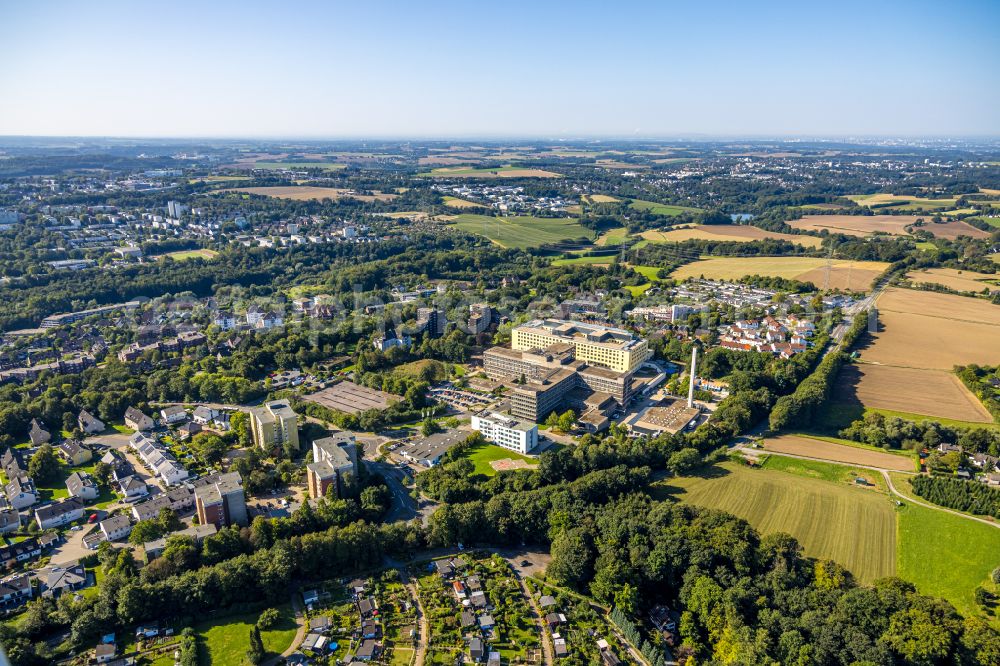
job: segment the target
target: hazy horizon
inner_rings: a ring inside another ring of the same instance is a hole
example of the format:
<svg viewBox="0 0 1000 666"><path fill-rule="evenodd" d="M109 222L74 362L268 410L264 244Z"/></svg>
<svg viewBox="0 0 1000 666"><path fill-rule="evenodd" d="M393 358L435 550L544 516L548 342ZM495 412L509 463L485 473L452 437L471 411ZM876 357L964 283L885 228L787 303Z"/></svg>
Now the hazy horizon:
<svg viewBox="0 0 1000 666"><path fill-rule="evenodd" d="M508 3L498 8L457 3L365 5L306 2L284 4L178 2L160 6L120 2L12 4L0 6L4 37L0 42L0 83L12 102L0 107L0 135L34 137L323 140L452 139L554 140L923 139L992 138L998 136L1000 49L994 27L1000 24L1000 3L971 0L945 4L895 1L880 3L845 2L829 7L783 2L754 5L727 3L693 7L641 1L617 4Z"/></svg>

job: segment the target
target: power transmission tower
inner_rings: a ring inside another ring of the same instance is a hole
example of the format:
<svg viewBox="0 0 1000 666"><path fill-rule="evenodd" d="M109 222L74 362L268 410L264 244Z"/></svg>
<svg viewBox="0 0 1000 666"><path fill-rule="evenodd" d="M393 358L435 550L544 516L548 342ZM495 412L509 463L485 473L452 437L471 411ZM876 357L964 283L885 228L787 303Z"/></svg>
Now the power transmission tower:
<svg viewBox="0 0 1000 666"><path fill-rule="evenodd" d="M832 243L829 248L827 260L823 291L827 291L829 289L830 277L832 266L832 260L833 248Z"/></svg>

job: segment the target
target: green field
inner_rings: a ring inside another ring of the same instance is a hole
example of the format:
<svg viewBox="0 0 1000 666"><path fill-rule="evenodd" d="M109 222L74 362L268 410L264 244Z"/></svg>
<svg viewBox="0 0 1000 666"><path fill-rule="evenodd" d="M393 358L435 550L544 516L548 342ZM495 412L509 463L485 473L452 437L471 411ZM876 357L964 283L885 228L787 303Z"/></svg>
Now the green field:
<svg viewBox="0 0 1000 666"><path fill-rule="evenodd" d="M953 198L933 199L911 196L877 193L864 195L849 195L845 197L860 205L869 207L876 206L877 208L903 212L939 210L954 208L957 199Z"/></svg>
<svg viewBox="0 0 1000 666"><path fill-rule="evenodd" d="M172 252L161 255L157 255L156 258L160 259L168 257L176 261L183 261L191 259L212 259L218 255L217 251L206 249L198 249L196 250L187 250Z"/></svg>
<svg viewBox="0 0 1000 666"><path fill-rule="evenodd" d="M463 455L474 463L475 467L474 473L492 477L498 473L490 464L495 461L504 459L523 460L533 465L537 464L536 460L507 449L491 444L479 444L466 450Z"/></svg>
<svg viewBox="0 0 1000 666"><path fill-rule="evenodd" d="M216 666L240 666L245 663L245 655L249 645L249 631L261 613L256 612L230 616L219 622L208 620L192 627L202 641L201 655L201 663ZM297 627L289 603L279 607L281 616L276 626L261 633L265 651L270 655L280 654L290 645L295 635Z"/></svg>
<svg viewBox="0 0 1000 666"><path fill-rule="evenodd" d="M503 247L522 249L557 243L567 240L584 238L590 240L594 239L594 232L581 225L573 218L540 218L529 216L505 217L493 217L471 214L464 214L455 217L450 222L464 232L481 235Z"/></svg>
<svg viewBox="0 0 1000 666"><path fill-rule="evenodd" d="M809 556L832 559L847 567L861 580L869 582L880 577L895 575L896 568L896 528L893 507L887 496L874 490L854 487L845 482L833 482L851 476L851 472L832 471L825 469L835 466L803 461L770 463L778 456L772 456L768 463L774 468L754 469L731 462L720 464L704 476L670 479L663 490L684 502L725 511L745 519L762 533L785 532L796 538ZM792 471L793 466L802 473L786 473Z"/></svg>
<svg viewBox="0 0 1000 666"><path fill-rule="evenodd" d="M941 511L926 508L904 501L898 512L898 548L897 567L899 576L914 583L921 593L942 597L953 603L962 614L979 615L973 596L975 588L980 585L987 586L991 570L1000 565L1000 529ZM893 474L894 484L900 485L900 475ZM904 493L909 488L900 488Z"/></svg>
<svg viewBox="0 0 1000 666"><path fill-rule="evenodd" d="M614 262L618 255L616 254L610 254L598 256L588 256L568 257L557 259L552 262L552 266L582 265L605 264L610 264Z"/></svg>
<svg viewBox="0 0 1000 666"><path fill-rule="evenodd" d="M627 228L623 227L617 227L604 232L598 239L596 244L602 246L618 246L625 242L629 236Z"/></svg>
<svg viewBox="0 0 1000 666"><path fill-rule="evenodd" d="M347 164L331 163L297 162L257 162L247 168L276 170L289 169L309 169L338 170L346 168Z"/></svg>
<svg viewBox="0 0 1000 666"><path fill-rule="evenodd" d="M630 202L629 206L634 209L646 212L650 212L656 215L669 216L677 216L684 212L691 212L693 213L700 212L701 209L674 205L663 204L649 201L635 199Z"/></svg>
<svg viewBox="0 0 1000 666"><path fill-rule="evenodd" d="M634 265L630 267L650 281L659 279L658 273L661 269L659 267L651 266Z"/></svg>

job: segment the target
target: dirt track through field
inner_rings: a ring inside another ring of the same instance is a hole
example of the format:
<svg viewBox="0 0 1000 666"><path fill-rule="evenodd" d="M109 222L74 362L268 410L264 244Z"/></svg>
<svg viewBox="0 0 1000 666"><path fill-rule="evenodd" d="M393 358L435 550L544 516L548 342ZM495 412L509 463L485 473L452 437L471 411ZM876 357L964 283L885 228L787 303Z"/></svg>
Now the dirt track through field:
<svg viewBox="0 0 1000 666"><path fill-rule="evenodd" d="M844 463L861 465L906 472L912 472L916 469L913 460L899 455L859 448L799 435L781 435L764 440L764 450Z"/></svg>

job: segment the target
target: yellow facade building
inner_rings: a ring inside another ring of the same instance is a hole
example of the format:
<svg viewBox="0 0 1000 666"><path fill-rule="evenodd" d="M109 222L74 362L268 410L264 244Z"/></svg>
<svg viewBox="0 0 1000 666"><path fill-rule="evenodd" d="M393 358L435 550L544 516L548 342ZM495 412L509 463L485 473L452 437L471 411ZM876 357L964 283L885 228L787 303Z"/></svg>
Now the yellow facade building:
<svg viewBox="0 0 1000 666"><path fill-rule="evenodd" d="M572 321L547 319L531 321L512 330L511 349L525 351L536 349L545 349L555 344L568 344L573 346L576 359L587 363L624 373L629 373L639 368L651 355L647 341L635 337L626 330Z"/></svg>

